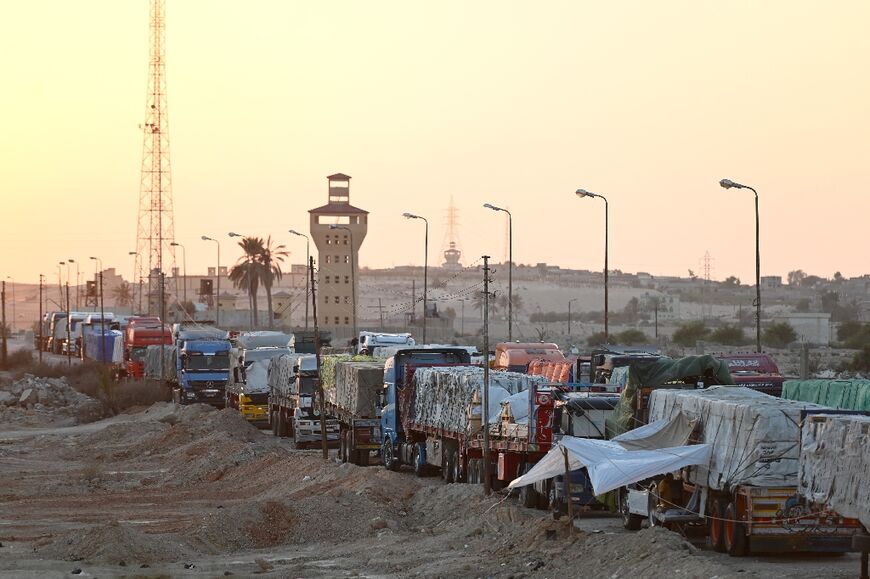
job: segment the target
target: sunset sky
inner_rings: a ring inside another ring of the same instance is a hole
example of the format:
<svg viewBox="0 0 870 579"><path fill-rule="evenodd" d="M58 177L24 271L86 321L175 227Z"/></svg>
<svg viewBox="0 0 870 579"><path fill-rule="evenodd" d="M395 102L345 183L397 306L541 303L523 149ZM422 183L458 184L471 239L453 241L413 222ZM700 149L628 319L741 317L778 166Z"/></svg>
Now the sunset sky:
<svg viewBox="0 0 870 579"><path fill-rule="evenodd" d="M578 186L603 194L610 202L610 265L614 269L686 276L709 250L717 280L734 274L750 284L754 277L754 221L752 192L719 188L723 176L755 186L761 197L762 275L784 275L794 268L829 277L838 270L848 277L867 273L870 166L870 3L863 1L622 2L386 1L167 0L167 74L176 240L187 247L188 272L200 272L214 261L214 245L199 240L202 234L220 238L224 265L240 255L227 231L273 237L290 246L295 264L304 261L304 242L285 233L290 227L307 231L309 209L326 203L326 176L339 171L351 175L351 203L371 211L369 233L361 251L361 265L375 267L422 263L422 224L400 217L407 210L430 218L430 263L439 263L446 208L452 195L461 215L460 233L466 264L485 253L504 258L504 218L480 207L486 202L509 207L514 215L514 261L594 270L602 268L604 207L600 200L575 197ZM148 51L148 0L35 0L4 3L0 25L4 121L0 158L0 190L4 204L1 274L34 283L41 272L54 279L57 261L94 255L129 277L135 247Z"/></svg>

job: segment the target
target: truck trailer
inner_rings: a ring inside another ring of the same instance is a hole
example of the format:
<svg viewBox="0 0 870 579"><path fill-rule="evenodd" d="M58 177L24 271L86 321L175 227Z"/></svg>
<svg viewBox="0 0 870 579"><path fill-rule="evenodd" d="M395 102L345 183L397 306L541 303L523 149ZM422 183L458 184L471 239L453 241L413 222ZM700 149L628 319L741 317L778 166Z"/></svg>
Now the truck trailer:
<svg viewBox="0 0 870 579"><path fill-rule="evenodd" d="M270 360L268 371L269 392L268 397L268 418L273 434L280 437L290 436L297 447L314 446L322 441L321 430L321 412L315 405L315 398L318 392L319 382L316 359L315 355L290 353L281 355ZM339 420L326 418L327 441L331 447L339 443Z"/></svg>
<svg viewBox="0 0 870 579"><path fill-rule="evenodd" d="M225 407L237 409L248 421L264 427L269 425L269 408L268 399L269 395L268 372L269 363L274 358L290 352L286 345L290 336L282 335L272 340L261 339L236 342L244 345L262 343L272 343L280 341L286 344L282 347L271 345L248 347L235 347L230 350L229 361L229 374L225 394Z"/></svg>
<svg viewBox="0 0 870 579"><path fill-rule="evenodd" d="M326 414L337 419L340 427L339 442L339 456L342 462L349 462L362 466L368 465L372 452L380 450L381 440L380 407L384 385L384 362L362 361L343 361L336 364L334 383L325 388Z"/></svg>

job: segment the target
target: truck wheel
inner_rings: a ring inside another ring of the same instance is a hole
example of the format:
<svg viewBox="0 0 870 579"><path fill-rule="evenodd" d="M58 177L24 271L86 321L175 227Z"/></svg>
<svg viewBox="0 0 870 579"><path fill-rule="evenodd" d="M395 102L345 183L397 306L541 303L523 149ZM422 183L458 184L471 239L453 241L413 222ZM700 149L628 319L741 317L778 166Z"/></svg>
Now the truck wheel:
<svg viewBox="0 0 870 579"><path fill-rule="evenodd" d="M277 413L274 411L270 411L270 425L273 436L278 437L278 428Z"/></svg>
<svg viewBox="0 0 870 579"><path fill-rule="evenodd" d="M451 452L445 449L442 453L442 460L441 473L443 481L448 484L453 482L453 469L452 456Z"/></svg>
<svg viewBox="0 0 870 579"><path fill-rule="evenodd" d="M277 422L278 436L281 437L286 437L288 433L287 432L287 421L286 417L283 412L282 413L279 409L278 414Z"/></svg>
<svg viewBox="0 0 870 579"><path fill-rule="evenodd" d="M424 452L422 448L422 443L415 443L413 449L412 462L416 476L421 477L425 476L425 463L423 460L424 456Z"/></svg>
<svg viewBox="0 0 870 579"><path fill-rule="evenodd" d="M745 525L738 520L738 514L735 502L730 502L725 510L724 531L724 539L725 547L729 555L735 557L741 557L746 555L748 551L748 538L746 534Z"/></svg>
<svg viewBox="0 0 870 579"><path fill-rule="evenodd" d="M715 498L711 500L710 513L707 520L708 539L710 548L716 552L722 553L726 551L724 539L724 530L723 521L724 517L723 508L723 500Z"/></svg>
<svg viewBox="0 0 870 579"><path fill-rule="evenodd" d="M348 432L346 430L340 432L339 439L339 458L341 463L347 463L348 459L347 436Z"/></svg>
<svg viewBox="0 0 870 579"><path fill-rule="evenodd" d="M624 487L619 490L619 510L623 523L623 527L627 530L636 531L641 528L643 517L639 515L631 513L629 509L628 500L629 490Z"/></svg>
<svg viewBox="0 0 870 579"><path fill-rule="evenodd" d="M650 489L648 496L648 523L650 528L662 526L661 522L655 516L658 504L658 496L655 489Z"/></svg>
<svg viewBox="0 0 870 579"><path fill-rule="evenodd" d="M453 481L457 483L461 483L465 482L465 471L463 468L462 459L460 455L458 450L454 450L451 454L452 460L451 460L453 468Z"/></svg>
<svg viewBox="0 0 870 579"><path fill-rule="evenodd" d="M475 458L468 460L468 482L471 484L481 484L480 469L480 460Z"/></svg>
<svg viewBox="0 0 870 579"><path fill-rule="evenodd" d="M388 437L383 441L381 452L384 465L387 470L397 471L399 467L399 463L396 459L392 442Z"/></svg>

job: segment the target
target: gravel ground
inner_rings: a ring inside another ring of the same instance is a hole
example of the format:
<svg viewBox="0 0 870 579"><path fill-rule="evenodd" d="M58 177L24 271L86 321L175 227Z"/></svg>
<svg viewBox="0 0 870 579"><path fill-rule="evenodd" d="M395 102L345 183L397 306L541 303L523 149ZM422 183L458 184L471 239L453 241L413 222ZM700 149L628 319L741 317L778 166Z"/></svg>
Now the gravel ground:
<svg viewBox="0 0 870 579"><path fill-rule="evenodd" d="M737 560L696 548L675 533L655 528L627 534L612 517L581 517L571 530L564 520L555 521L545 513L519 507L513 499L485 498L479 486L443 483L435 478L416 479L411 472L392 473L378 466L364 468L323 460L319 451L303 451L250 426L235 411L158 403L148 408L93 423L67 426L3 423L0 432L0 577L183 577L188 576L365 577L646 577L851 577L857 575L857 557L747 558Z"/></svg>

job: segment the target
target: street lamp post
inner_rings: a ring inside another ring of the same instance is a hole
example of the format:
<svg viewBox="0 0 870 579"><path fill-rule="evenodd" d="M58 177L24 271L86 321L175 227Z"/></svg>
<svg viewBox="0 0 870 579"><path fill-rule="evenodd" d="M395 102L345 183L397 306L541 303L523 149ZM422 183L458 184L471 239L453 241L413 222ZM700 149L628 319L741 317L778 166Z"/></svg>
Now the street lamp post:
<svg viewBox="0 0 870 579"><path fill-rule="evenodd" d="M760 231L759 208L759 202L758 193L753 187L735 182L728 179L721 179L720 186L726 189L734 188L741 189L749 189L754 193L755 199L755 221L756 241L755 245L756 253L756 297L755 301L756 311L756 351L760 353L762 351L761 336L761 298L760 275Z"/></svg>
<svg viewBox="0 0 870 579"><path fill-rule="evenodd" d="M63 285L62 276L62 270L61 266L65 265L65 261L60 261L62 262L58 262L58 282L60 298L59 302L62 310L65 309L68 313L70 309L68 303L64 309Z"/></svg>
<svg viewBox="0 0 870 579"><path fill-rule="evenodd" d="M355 260L354 256L355 250L352 231L349 227L334 224L330 224L330 229L336 230L341 229L348 231L350 238L350 255L351 273L352 295L352 306L353 310L352 314L353 324L353 337L354 339L358 338L357 325L357 306L356 289L355 266Z"/></svg>
<svg viewBox="0 0 870 579"><path fill-rule="evenodd" d="M429 224L427 219L421 216L406 212L402 215L407 219L419 219L424 221L425 225L424 252L424 280L423 303L423 319L422 336L423 344L427 344L427 315L428 293L428 250Z"/></svg>
<svg viewBox="0 0 870 579"><path fill-rule="evenodd" d="M572 320L571 315L572 309L571 311L571 306L572 302L577 301L578 298L573 298L568 301L568 326L567 331L569 338L571 334L571 322Z"/></svg>
<svg viewBox="0 0 870 579"><path fill-rule="evenodd" d="M307 331L309 327L309 296L310 292L309 281L309 275L306 273L305 277L306 281L305 313L305 330ZM287 231L293 235L294 235L306 238L306 268L308 267L308 263L310 259L310 238L306 235L292 229Z"/></svg>
<svg viewBox="0 0 870 579"><path fill-rule="evenodd" d="M609 310L608 291L608 240L609 218L609 209L608 200L603 196L599 194L593 193L583 189L577 189L576 194L579 198L589 197L593 197L601 198L605 204L605 241L604 264L604 323L605 343L609 343L609 321L608 314Z"/></svg>
<svg viewBox="0 0 870 579"><path fill-rule="evenodd" d="M218 240L204 235L200 238L205 241L214 241L217 245L217 261L216 278L217 292L215 304L216 306L216 325L220 326L220 244Z"/></svg>
<svg viewBox="0 0 870 579"><path fill-rule="evenodd" d="M68 259L67 262L76 264L76 285L75 283L76 290L75 294L76 300L76 310L79 310L80 306L79 296L80 292L79 282L80 276L79 264L76 260L72 259Z"/></svg>
<svg viewBox="0 0 870 579"><path fill-rule="evenodd" d="M509 243L508 298L508 342L512 341L512 306L513 302L512 281L512 266L513 262L512 255L512 213L506 209L487 203L482 206L495 211L505 212L508 216L509 222Z"/></svg>
<svg viewBox="0 0 870 579"><path fill-rule="evenodd" d="M100 353L101 361L106 361L105 344L105 325L104 302L103 279L103 268L101 259L97 257L90 257L89 259L94 260L99 269L99 287L100 309L101 317L100 315L101 335L100 346L98 350Z"/></svg>
<svg viewBox="0 0 870 579"><path fill-rule="evenodd" d="M181 247L183 254L183 299L186 304L187 301L187 287L186 264L186 249L184 245L173 241L170 244L170 246Z"/></svg>

